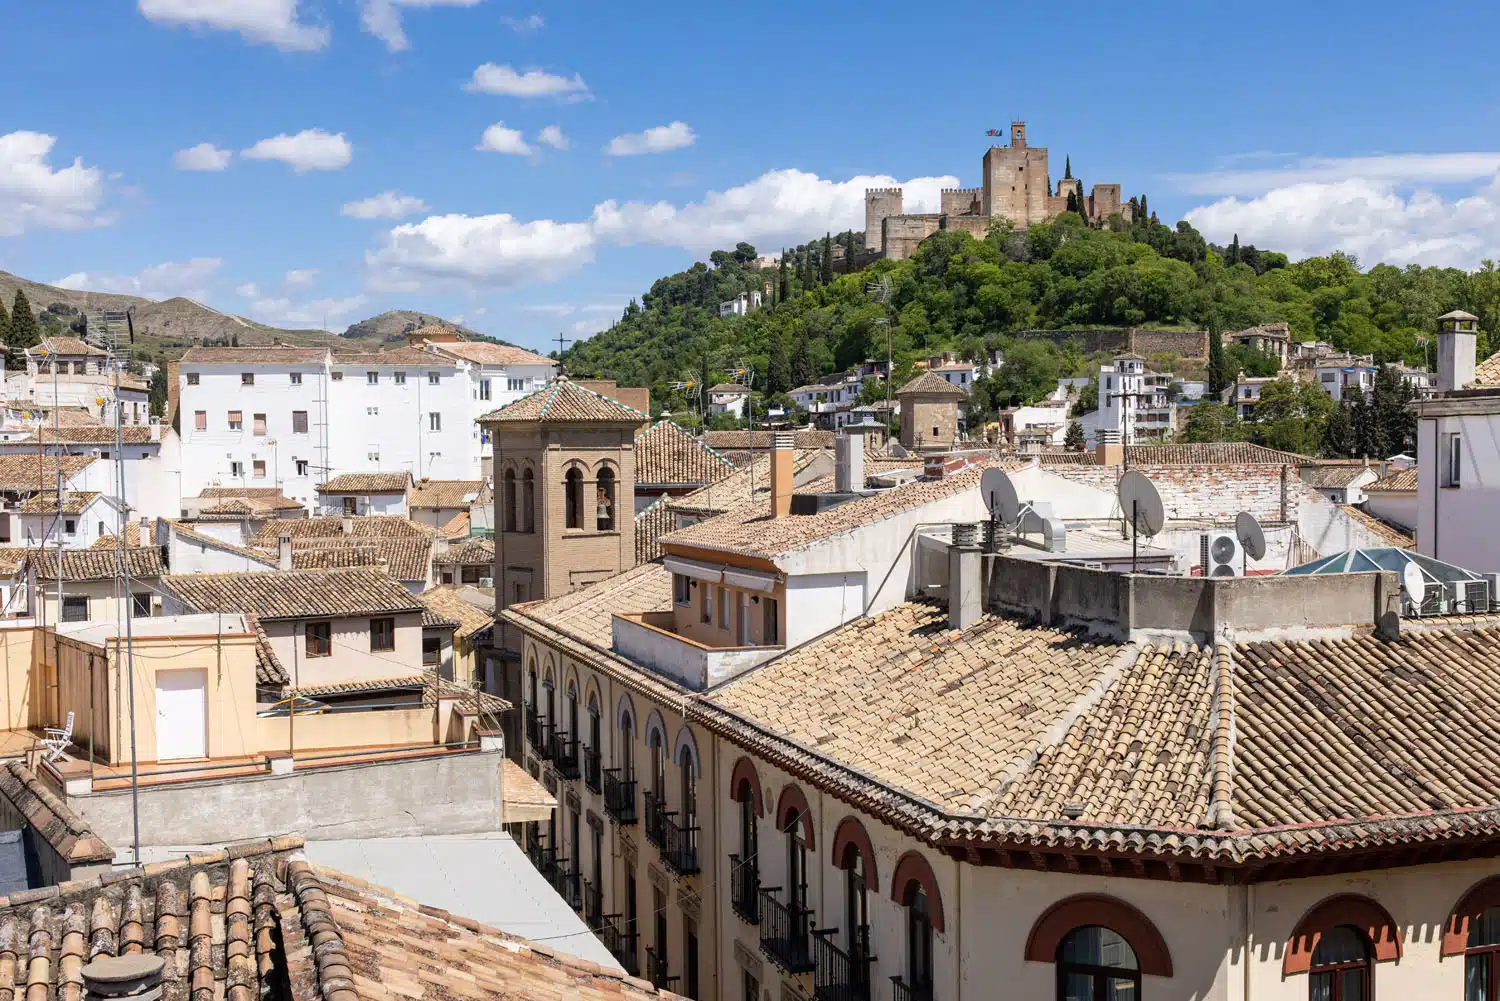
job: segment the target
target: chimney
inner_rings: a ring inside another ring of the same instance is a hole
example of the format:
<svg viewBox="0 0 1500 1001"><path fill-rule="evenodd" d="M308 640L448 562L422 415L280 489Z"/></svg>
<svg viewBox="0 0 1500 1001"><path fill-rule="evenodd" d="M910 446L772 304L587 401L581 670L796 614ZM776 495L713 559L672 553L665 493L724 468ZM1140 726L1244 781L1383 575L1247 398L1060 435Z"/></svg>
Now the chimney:
<svg viewBox="0 0 1500 1001"><path fill-rule="evenodd" d="M118 956L101 955L80 969L85 1001L157 1001L163 994L161 982L164 960L160 955L144 953L129 953Z"/></svg>
<svg viewBox="0 0 1500 1001"><path fill-rule="evenodd" d="M847 431L835 439L835 491L839 493L851 493L865 489L864 457L864 439L862 434Z"/></svg>
<svg viewBox="0 0 1500 1001"><path fill-rule="evenodd" d="M344 516L341 520L341 533L345 536L353 535L353 518L349 516Z"/></svg>
<svg viewBox="0 0 1500 1001"><path fill-rule="evenodd" d="M1464 389L1474 380L1476 367L1477 317L1461 310L1454 310L1438 318L1436 390L1441 393Z"/></svg>
<svg viewBox="0 0 1500 1001"><path fill-rule="evenodd" d="M793 490L794 466L793 434L789 432L774 432L772 436L771 453L771 512L773 517L785 517L790 513Z"/></svg>
<svg viewBox="0 0 1500 1001"><path fill-rule="evenodd" d="M150 519L146 517L139 518L139 529L137 545L144 547L152 544L152 535L150 529Z"/></svg>
<svg viewBox="0 0 1500 1001"><path fill-rule="evenodd" d="M981 582L983 557L978 542L978 527L974 524L954 524L952 531L952 542L948 549L948 621L950 629L962 630L976 622L982 613L983 601Z"/></svg>
<svg viewBox="0 0 1500 1001"><path fill-rule="evenodd" d="M278 537L278 569L285 571L293 570L292 547L292 538L290 534L283 534Z"/></svg>
<svg viewBox="0 0 1500 1001"><path fill-rule="evenodd" d="M1096 446L1095 453L1095 464L1101 466L1123 466L1125 453L1123 444L1117 441L1108 441L1100 440Z"/></svg>

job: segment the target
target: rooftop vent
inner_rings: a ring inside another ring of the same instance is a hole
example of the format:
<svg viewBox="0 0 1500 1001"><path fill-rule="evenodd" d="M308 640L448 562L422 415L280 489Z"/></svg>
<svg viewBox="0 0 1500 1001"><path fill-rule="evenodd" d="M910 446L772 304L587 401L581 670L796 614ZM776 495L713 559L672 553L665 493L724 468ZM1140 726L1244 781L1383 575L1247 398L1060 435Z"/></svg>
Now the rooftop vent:
<svg viewBox="0 0 1500 1001"><path fill-rule="evenodd" d="M1085 813L1085 806L1081 803L1071 802L1063 805L1062 810L1063 817L1072 820L1080 819Z"/></svg>
<svg viewBox="0 0 1500 1001"><path fill-rule="evenodd" d="M163 994L161 982L164 960L158 955L137 953L118 956L99 956L83 967L80 972L87 1001L157 1001Z"/></svg>

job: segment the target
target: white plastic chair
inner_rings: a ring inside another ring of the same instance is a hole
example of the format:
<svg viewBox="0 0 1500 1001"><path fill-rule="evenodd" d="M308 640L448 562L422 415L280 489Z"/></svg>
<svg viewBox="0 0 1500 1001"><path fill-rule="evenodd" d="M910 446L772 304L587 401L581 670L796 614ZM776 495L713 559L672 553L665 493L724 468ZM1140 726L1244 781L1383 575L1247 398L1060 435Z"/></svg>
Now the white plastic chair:
<svg viewBox="0 0 1500 1001"><path fill-rule="evenodd" d="M71 745L75 721L75 713L71 711L67 714L65 728L44 728L45 735L42 741L47 750L47 763L53 763L59 759L72 760L66 749Z"/></svg>

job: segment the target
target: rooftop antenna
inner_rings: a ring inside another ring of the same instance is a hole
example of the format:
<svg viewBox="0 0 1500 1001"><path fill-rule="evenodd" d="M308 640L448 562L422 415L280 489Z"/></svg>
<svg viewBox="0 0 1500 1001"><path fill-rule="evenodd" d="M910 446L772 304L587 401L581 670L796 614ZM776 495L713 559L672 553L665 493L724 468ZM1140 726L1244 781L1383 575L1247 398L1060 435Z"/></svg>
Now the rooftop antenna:
<svg viewBox="0 0 1500 1001"><path fill-rule="evenodd" d="M564 372L563 361L563 353L567 344L574 343L574 339L566 338L561 331L554 339L558 344L557 356L558 360L558 376L562 376Z"/></svg>
<svg viewBox="0 0 1500 1001"><path fill-rule="evenodd" d="M1425 577L1417 563L1409 561L1403 569L1401 583L1415 614L1420 612L1427 585Z"/></svg>
<svg viewBox="0 0 1500 1001"><path fill-rule="evenodd" d="M1235 525L1237 537L1243 550L1242 575L1248 576L1248 561L1252 559L1258 561L1264 557L1266 550L1266 543L1263 531L1257 519L1250 512L1242 511L1236 517Z"/></svg>
<svg viewBox="0 0 1500 1001"><path fill-rule="evenodd" d="M1021 506L1014 484L1004 470L996 467L985 471L981 476L980 492L990 516L987 541L991 551L997 550L1002 530L1010 530L1018 524Z"/></svg>
<svg viewBox="0 0 1500 1001"><path fill-rule="evenodd" d="M887 333L887 344L888 352L886 376L887 390L887 421L889 422L892 409L893 347L893 334L891 320L888 314L893 290L888 278L884 277L877 281L867 283L866 290L872 299L886 307L885 314L875 320L875 324L885 326Z"/></svg>
<svg viewBox="0 0 1500 1001"><path fill-rule="evenodd" d="M1138 572L1138 539L1141 534L1152 537L1159 533L1164 524L1165 514L1159 494L1154 485L1144 474L1137 470L1129 470L1122 475L1117 486L1117 496L1130 528L1132 543L1132 573Z"/></svg>

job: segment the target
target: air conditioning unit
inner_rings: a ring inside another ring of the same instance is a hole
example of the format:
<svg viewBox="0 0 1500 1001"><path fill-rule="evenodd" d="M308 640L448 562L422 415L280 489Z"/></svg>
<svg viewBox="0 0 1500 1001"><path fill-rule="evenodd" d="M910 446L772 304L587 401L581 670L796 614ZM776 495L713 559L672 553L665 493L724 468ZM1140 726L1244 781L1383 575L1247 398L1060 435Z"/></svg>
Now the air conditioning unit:
<svg viewBox="0 0 1500 1001"><path fill-rule="evenodd" d="M1467 614L1485 614L1490 611L1491 595L1489 580L1461 582L1456 584L1458 611Z"/></svg>
<svg viewBox="0 0 1500 1001"><path fill-rule="evenodd" d="M481 577L478 581L478 586L482 588L494 588L494 582L492 577Z"/></svg>
<svg viewBox="0 0 1500 1001"><path fill-rule="evenodd" d="M1244 561L1244 553L1237 537L1231 533L1204 533L1200 538L1200 555L1205 577L1232 577L1241 575Z"/></svg>

